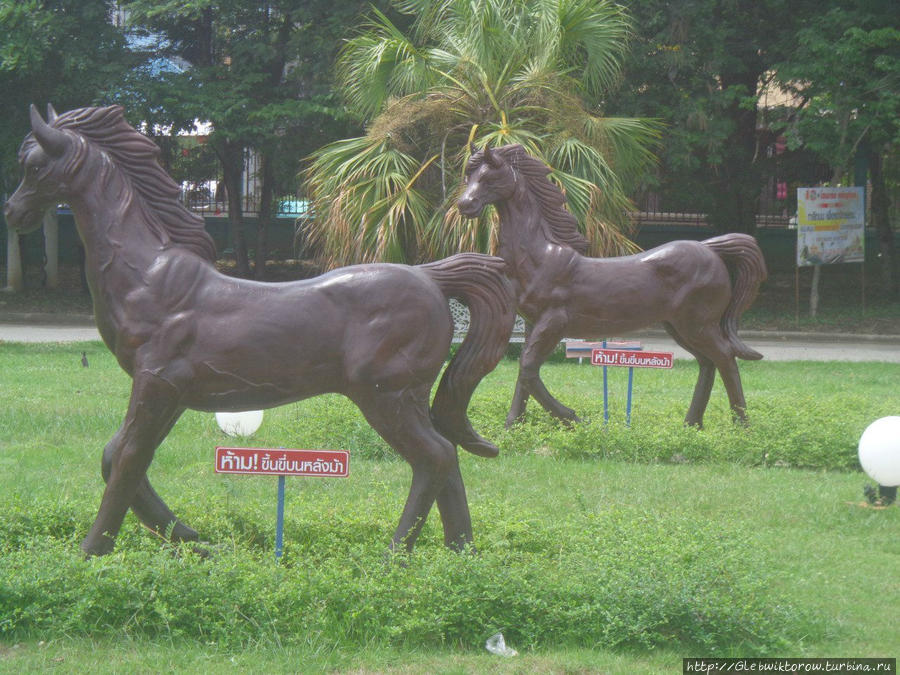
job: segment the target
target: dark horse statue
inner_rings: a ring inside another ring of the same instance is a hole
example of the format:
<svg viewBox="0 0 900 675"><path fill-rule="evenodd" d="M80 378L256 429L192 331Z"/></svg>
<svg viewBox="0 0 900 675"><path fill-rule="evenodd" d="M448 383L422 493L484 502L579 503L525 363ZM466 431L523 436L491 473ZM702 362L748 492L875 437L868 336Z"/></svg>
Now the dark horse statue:
<svg viewBox="0 0 900 675"><path fill-rule="evenodd" d="M150 485L146 473L156 450L184 410L233 411L272 407L328 392L342 393L357 405L369 423L412 467L411 488L391 546L411 550L433 503L437 501L447 546L461 549L472 540L471 522L455 445L482 456L496 456L498 449L471 429L466 410L475 387L503 355L514 320L514 302L502 259L467 253L426 265L369 264L338 269L314 279L284 283L263 283L231 278L215 271L215 248L201 218L187 211L178 201L179 188L158 164L159 148L125 122L121 107L83 108L57 115L50 108L46 123L32 105L31 129L18 154L24 178L4 208L9 226L24 233L37 227L43 210L63 200L71 206L86 253L86 267L97 326L104 341L134 382L125 419L103 452L102 473L106 486L95 522L80 547L89 555L110 552L129 506L146 527L177 540L197 540L197 533L178 520ZM470 331L445 372L430 407L430 394L450 347L453 328L447 297L463 299L473 313Z"/></svg>
<svg viewBox="0 0 900 675"><path fill-rule="evenodd" d="M564 336L588 338L620 335L661 321L676 342L699 360L699 376L686 418L688 424L701 426L717 370L723 379L733 413L739 421L746 421L744 396L735 357L753 360L763 358L737 336L738 319L754 300L760 283L766 278L765 262L755 239L745 234L730 234L701 241L674 241L635 255L600 259L585 256L588 246L571 213L565 209L565 195L547 178L549 168L516 145L477 151L473 144L465 175L465 190L457 204L462 215L476 218L487 204L494 204L500 217L499 255L506 261L518 301L518 311L529 324L513 401L506 421L508 427L523 415L528 397L533 396L550 414L567 421L579 418L550 394L539 377L539 368Z"/></svg>

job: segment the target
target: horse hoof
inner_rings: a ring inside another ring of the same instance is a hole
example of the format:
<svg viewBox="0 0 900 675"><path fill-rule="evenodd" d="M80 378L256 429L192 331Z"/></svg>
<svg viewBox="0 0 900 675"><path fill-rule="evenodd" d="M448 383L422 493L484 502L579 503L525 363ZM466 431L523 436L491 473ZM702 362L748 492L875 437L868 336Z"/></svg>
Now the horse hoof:
<svg viewBox="0 0 900 675"><path fill-rule="evenodd" d="M99 541L91 542L86 537L82 542L80 546L82 553L86 559L97 556L102 556L112 552L115 544L115 539L106 535L101 535Z"/></svg>
<svg viewBox="0 0 900 675"><path fill-rule="evenodd" d="M512 415L508 416L505 422L505 429L507 430L511 429L515 425L523 423L525 419L524 413L517 415Z"/></svg>
<svg viewBox="0 0 900 675"><path fill-rule="evenodd" d="M383 555L383 562L386 567L397 566L404 569L409 567L409 552L405 548L401 549L388 548Z"/></svg>
<svg viewBox="0 0 900 675"><path fill-rule="evenodd" d="M194 545L190 546L190 551L196 555L203 560L209 560L212 556L212 548L207 548L208 542L203 542L204 546L198 545Z"/></svg>
<svg viewBox="0 0 900 675"><path fill-rule="evenodd" d="M180 521L176 521L172 529L170 537L172 541L198 541L200 535L194 529L184 524Z"/></svg>
<svg viewBox="0 0 900 675"><path fill-rule="evenodd" d="M499 455L499 448L485 439L479 439L466 442L461 444L464 449L471 453L483 457L492 458Z"/></svg>
<svg viewBox="0 0 900 675"><path fill-rule="evenodd" d="M560 413L552 413L552 416L559 420L564 425L568 428L572 428L577 424L581 424L584 420L577 415L573 410L569 409Z"/></svg>
<svg viewBox="0 0 900 675"><path fill-rule="evenodd" d="M465 538L465 541L457 541L449 542L445 541L445 546L453 552L461 554L477 556L479 553L475 545L470 538Z"/></svg>

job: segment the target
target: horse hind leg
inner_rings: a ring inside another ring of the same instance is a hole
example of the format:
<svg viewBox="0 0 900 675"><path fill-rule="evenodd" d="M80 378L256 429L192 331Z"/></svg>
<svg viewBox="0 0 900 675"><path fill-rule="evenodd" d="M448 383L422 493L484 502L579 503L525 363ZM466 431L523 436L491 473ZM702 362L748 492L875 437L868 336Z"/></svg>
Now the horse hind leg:
<svg viewBox="0 0 900 675"><path fill-rule="evenodd" d="M444 487L437 495L436 501L441 518L444 534L444 542L447 547L456 550L462 550L468 546L472 547L473 536L471 520L466 494L459 466L458 460L451 469L447 477Z"/></svg>
<svg viewBox="0 0 900 675"><path fill-rule="evenodd" d="M733 355L729 355L727 358L723 358L721 362L716 364L724 383L728 395L733 418L736 422L746 425L748 421L746 413L746 404L737 363Z"/></svg>
<svg viewBox="0 0 900 675"><path fill-rule="evenodd" d="M371 426L410 464L412 471L411 487L399 522L391 541L391 550L412 550L432 506L437 499L443 526L445 545L455 549L462 549L472 542L471 521L464 488L459 470L456 446L438 433L432 424L428 409L429 386L422 385L393 392L372 392L352 397Z"/></svg>
<svg viewBox="0 0 900 675"><path fill-rule="evenodd" d="M520 373L517 378L513 397L507 417L505 421L505 428L509 429L516 423L524 420L529 394Z"/></svg>
<svg viewBox="0 0 900 675"><path fill-rule="evenodd" d="M704 385L711 389L714 376L702 373L703 363L701 355L708 361L712 362L722 378L726 391L734 420L745 425L747 421L746 410L746 404L733 347L719 325L710 325L707 330L699 330L689 337L681 336L684 341L682 345L697 357L701 365L701 379L708 378L708 382L704 380ZM707 402L710 394L706 392ZM698 391L700 387L700 380L698 380Z"/></svg>
<svg viewBox="0 0 900 675"><path fill-rule="evenodd" d="M702 429L704 414L708 404L715 378L715 364L702 352L691 347L681 336L671 324L664 323L666 330L676 343L694 356L698 363L699 369L698 379L693 394L690 406L685 417L685 424L689 426L695 426Z"/></svg>
<svg viewBox="0 0 900 675"><path fill-rule="evenodd" d="M524 382L520 371L517 377L513 396L508 414L505 423L505 428L509 429L516 423L524 420L529 394ZM525 327L524 342L528 343L532 333L532 326L530 322L526 322Z"/></svg>

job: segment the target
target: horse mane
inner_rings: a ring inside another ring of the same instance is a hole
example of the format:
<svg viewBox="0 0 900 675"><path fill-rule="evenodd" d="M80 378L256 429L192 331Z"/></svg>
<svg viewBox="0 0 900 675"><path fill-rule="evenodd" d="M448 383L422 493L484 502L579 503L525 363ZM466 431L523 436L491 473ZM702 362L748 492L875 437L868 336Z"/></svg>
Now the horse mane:
<svg viewBox="0 0 900 675"><path fill-rule="evenodd" d="M214 262L216 258L215 244L206 230L203 217L188 210L179 200L180 188L159 163L160 149L152 140L135 130L124 118L124 109L120 106L82 108L65 112L48 122L55 128L74 132L102 149L126 178L134 193L138 195L149 227L158 232L162 231L174 243L190 250L204 259ZM68 169L83 159L76 156L70 160Z"/></svg>
<svg viewBox="0 0 900 675"><path fill-rule="evenodd" d="M547 226L546 231L549 240L556 244L569 247L584 255L588 252L589 242L578 228L577 220L572 213L565 208L566 198L562 190L547 177L551 169L541 161L528 154L521 144L511 144L491 149L491 153L497 155L514 168L527 182L532 194L536 197L541 214ZM470 156L468 171L476 170L484 161L483 150Z"/></svg>

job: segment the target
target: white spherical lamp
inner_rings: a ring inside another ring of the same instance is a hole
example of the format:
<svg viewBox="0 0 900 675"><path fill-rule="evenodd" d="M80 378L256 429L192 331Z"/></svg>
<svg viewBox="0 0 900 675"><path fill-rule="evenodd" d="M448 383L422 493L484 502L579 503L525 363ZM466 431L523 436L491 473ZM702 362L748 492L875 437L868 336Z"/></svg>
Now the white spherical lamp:
<svg viewBox="0 0 900 675"><path fill-rule="evenodd" d="M858 447L859 461L864 471L881 486L894 487L900 485L900 416L888 416L876 420L867 427L860 438Z"/></svg>
<svg viewBox="0 0 900 675"><path fill-rule="evenodd" d="M239 436L249 436L256 432L261 425L263 418L263 410L255 411L229 412L219 412L215 413L216 422L220 428L226 435L234 437Z"/></svg>

